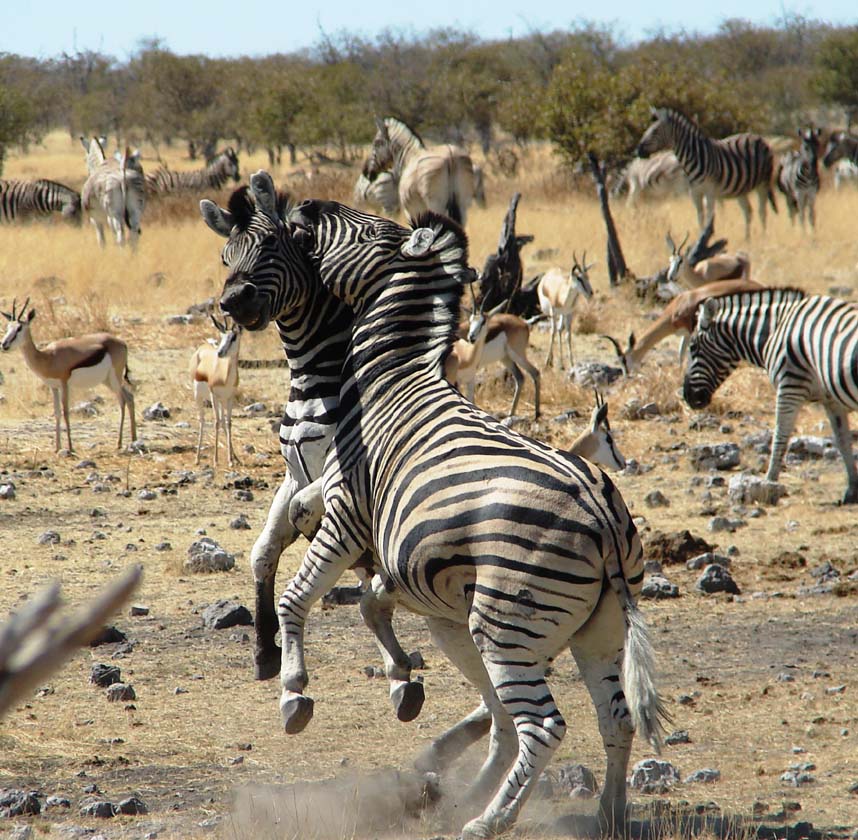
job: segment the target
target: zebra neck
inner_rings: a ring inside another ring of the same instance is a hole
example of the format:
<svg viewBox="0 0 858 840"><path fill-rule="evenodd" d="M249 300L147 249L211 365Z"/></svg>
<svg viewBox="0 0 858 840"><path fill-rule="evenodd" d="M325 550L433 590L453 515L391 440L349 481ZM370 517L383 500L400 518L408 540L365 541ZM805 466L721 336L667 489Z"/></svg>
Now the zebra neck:
<svg viewBox="0 0 858 840"><path fill-rule="evenodd" d="M705 135L699 127L690 121L674 116L670 123L673 150L688 176L692 178L697 175L706 161L712 159L714 155L706 154L712 145L712 140Z"/></svg>
<svg viewBox="0 0 858 840"><path fill-rule="evenodd" d="M398 180L408 162L414 154L420 151L421 145L418 139L414 135L409 136L403 132L399 132L395 137L391 137L391 142L394 148L394 157L393 174Z"/></svg>

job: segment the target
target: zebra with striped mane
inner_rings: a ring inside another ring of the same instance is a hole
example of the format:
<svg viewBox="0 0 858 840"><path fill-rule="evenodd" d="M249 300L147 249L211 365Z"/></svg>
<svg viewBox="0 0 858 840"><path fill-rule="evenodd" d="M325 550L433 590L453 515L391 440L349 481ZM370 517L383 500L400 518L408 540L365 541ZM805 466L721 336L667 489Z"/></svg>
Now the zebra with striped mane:
<svg viewBox="0 0 858 840"><path fill-rule="evenodd" d="M837 162L841 160L846 160L858 166L858 138L844 131L836 131L831 133L823 159L823 165L828 169Z"/></svg>
<svg viewBox="0 0 858 840"><path fill-rule="evenodd" d="M81 197L79 193L60 183L46 179L31 181L10 180L0 179L0 223L8 223L40 217L48 217L59 211L63 220L77 224L81 223Z"/></svg>
<svg viewBox="0 0 858 840"><path fill-rule="evenodd" d="M237 155L232 147L228 147L221 152L204 168L191 171L175 171L162 166L153 173L149 173L145 175L146 192L151 195L162 196L170 194L199 193L209 189L218 190L222 188L231 180L237 183L240 179L240 168Z"/></svg>
<svg viewBox="0 0 858 840"><path fill-rule="evenodd" d="M766 200L770 201L775 212L777 209L771 183L775 163L770 147L760 135L745 133L737 134L718 140L707 137L695 122L678 111L668 108L651 108L652 122L641 138L636 151L638 156L644 158L662 149L672 149L681 163L689 182L692 197L701 229L714 217L715 199L736 198L744 215L746 239L750 237L751 210L748 193L757 192L760 218L764 230L766 223Z"/></svg>
<svg viewBox="0 0 858 840"><path fill-rule="evenodd" d="M803 228L805 223L805 213L807 213L811 228L816 228L815 203L820 184L818 166L819 140L822 130L811 128L799 129L798 133L801 143L800 150L789 152L781 158L777 171L776 182L779 191L784 194L791 223L798 216Z"/></svg>
<svg viewBox="0 0 858 840"><path fill-rule="evenodd" d="M603 827L620 832L625 819L626 769L635 727L657 743L661 708L653 680L652 651L635 600L643 578L641 544L627 507L609 478L586 462L514 433L466 401L441 376L457 329L463 282L474 280L467 266L467 242L460 228L444 217L427 213L414 231L330 202L303 202L285 224L271 211L266 247L247 255L227 279L220 306L251 330L311 296L314 277L301 270L294 248L303 250L329 291L356 311L340 397L340 420L323 477L325 514L298 573L280 600L279 613L283 645L281 713L288 733L301 731L313 716L303 655L303 629L308 611L350 565L369 552L377 553L382 587L406 607L425 616L434 640L479 691L493 719L489 755L471 791L473 804L485 809L463 829L462 838L492 837L510 828L567 728L544 679L549 660L570 646L595 704L608 761L599 818ZM274 187L266 172L250 178L258 206L274 208ZM469 739L485 714L482 707L454 728L453 742Z"/></svg>
<svg viewBox="0 0 858 840"><path fill-rule="evenodd" d="M707 299L698 310L696 328L689 341L690 360L683 384L684 399L694 410L706 407L719 386L742 360L765 369L776 391L775 429L766 479L777 481L789 439L793 431L798 411L806 402L822 402L832 429L834 440L844 461L848 483L842 500L844 504L858 502L858 471L855 466L848 415L858 407L858 306L832 297L806 295L803 291L789 288L764 288Z"/></svg>
<svg viewBox="0 0 858 840"><path fill-rule="evenodd" d="M445 214L458 223L464 225L468 209L475 192L473 165L470 156L460 147L449 144L427 148L418 134L401 121L392 117L377 121L377 132L373 141L370 155L364 168L364 175L372 182L384 171L389 171L398 185L399 202L407 217L413 220L423 212L432 211Z"/></svg>

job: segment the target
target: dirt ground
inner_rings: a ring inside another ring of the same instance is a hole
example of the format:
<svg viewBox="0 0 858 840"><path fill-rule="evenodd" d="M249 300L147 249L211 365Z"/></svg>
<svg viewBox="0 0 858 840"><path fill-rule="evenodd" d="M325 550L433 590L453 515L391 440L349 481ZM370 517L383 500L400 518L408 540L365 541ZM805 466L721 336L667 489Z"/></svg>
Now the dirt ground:
<svg viewBox="0 0 858 840"><path fill-rule="evenodd" d="M235 599L252 609L253 589L247 559L283 470L273 431L288 389L282 370L244 371L234 426L240 466L212 470L210 429L202 465L195 464L197 424L185 367L192 348L212 332L205 324L165 325L165 318L215 293L222 281L218 238L191 219L146 223L138 255L97 250L89 230L69 231L52 225L0 230L0 308L31 294L40 313L33 325L37 342L100 320L128 341L144 454L116 453L117 410L107 391L76 395L72 402L103 396L97 416L72 415L73 456L54 455L50 395L17 355L0 357L0 484L13 481L17 498L0 501L3 548L0 615L6 615L48 580L59 579L68 602L78 604L130 563L143 563L145 580L133 599L149 613L133 617L127 607L114 621L133 644L87 649L0 724L0 788L21 788L69 798L71 808L49 808L39 816L0 819L0 836L26 822L38 836L72 837L76 826L110 838L250 838L453 837L463 821L450 803L481 757L476 747L460 774L443 780L441 805L411 817L411 759L435 736L476 705L476 695L432 646L421 619L402 612L396 619L405 649L422 651L427 700L420 718L407 725L394 720L384 679L366 677L364 668L381 662L354 606L313 611L306 643L316 716L304 734L288 737L280 729L277 683L252 681L250 627L205 631L199 612L217 599ZM699 443L739 442L742 469L764 472L766 458L741 440L772 426L773 393L761 372L743 369L732 376L706 415L693 414L680 402L675 342L664 342L636 377L606 389L618 445L644 469L615 477L645 537L685 529L732 553L732 572L742 594L705 596L693 589L699 573L668 564L664 572L680 589L680 599L643 603L657 647L661 688L677 729L687 730L690 742L665 749L683 779L702 767L721 770L718 782L680 783L661 796L630 792L638 816L707 804L775 826L802 820L848 836L858 824L858 692L858 584L848 578L858 567L856 510L836 505L846 480L838 459L789 463L782 477L789 494L774 507L735 509L723 487L705 485L711 474L692 471L687 449ZM776 217L766 238L747 244L763 277L823 292L833 285L856 287L858 247L852 232L858 193L820 196L820 231L813 239ZM590 198L553 199L524 196L518 225L564 265L584 237L591 254L605 248L598 213ZM552 685L570 729L552 767L579 761L603 776L603 755L592 706L567 654L556 662ZM592 273L597 297L578 320L588 332L575 338L576 358L612 362L612 352L598 335L645 329L648 315L629 290L610 291L602 265ZM568 446L589 417L593 394L550 369L543 373L543 418L518 428L555 446ZM635 213L617 208L627 258L644 273L664 261L663 230L691 224L691 206L679 200ZM526 808L516 836L559 837L557 818L595 806L545 791ZM494 243L513 182L494 182L488 207L472 217L472 261L478 265ZM192 576L181 569L188 548L202 529L237 557L234 571ZM112 703L88 681L92 664L116 664L137 692L133 703ZM134 793L148 805L148 815L100 820L78 815L79 804L94 796L116 802ZM511 393L499 375L488 371L477 391L478 403L501 413ZM811 594L816 568L827 561L842 574L834 594ZM277 342L270 336L245 338L243 356L277 358ZM811 763L814 781L797 788L780 779L792 764ZM806 408L797 432L828 435L821 410ZM283 556L278 587L296 570L306 543L300 542ZM746 524L733 533L710 533L708 523L714 515L742 518ZM171 409L168 420L142 421L139 413L158 399ZM660 416L633 420L632 400L658 403ZM727 208L725 231L739 242L741 221L737 208ZM534 330L532 356L543 362L547 332ZM659 488L670 507L649 507L643 497ZM228 523L243 512L251 528L234 531ZM531 383L526 383L521 413L532 411ZM59 544L39 544L46 530L59 532ZM652 754L636 742L633 763ZM250 487L252 501L237 500L236 490ZM660 836L680 835L667 819ZM267 406L260 415L244 409L257 401ZM571 408L579 417L556 419Z"/></svg>

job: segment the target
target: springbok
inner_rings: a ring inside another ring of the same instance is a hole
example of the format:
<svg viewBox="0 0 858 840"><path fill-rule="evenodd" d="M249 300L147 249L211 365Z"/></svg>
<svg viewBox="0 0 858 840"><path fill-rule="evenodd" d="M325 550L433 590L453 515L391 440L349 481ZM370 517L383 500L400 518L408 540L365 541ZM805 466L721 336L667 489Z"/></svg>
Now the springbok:
<svg viewBox="0 0 858 840"><path fill-rule="evenodd" d="M117 244L122 245L128 240L134 249L141 232L141 220L145 204L145 181L138 155L133 155L127 147L125 153L117 160L106 157L102 144L96 136L87 144L84 137L79 137L86 154L86 161L89 174L81 193L82 208L89 212L90 221L95 228L99 245L104 248L104 220L108 224L115 236Z"/></svg>
<svg viewBox="0 0 858 840"><path fill-rule="evenodd" d="M468 323L467 339L457 339L445 363L445 377L460 390L465 385L467 398L474 403L476 373L479 368L501 363L514 376L515 388L509 416L514 416L517 407L524 378L521 368L525 370L533 381L535 390L534 419L538 419L540 412L540 371L526 358L530 332L530 324L522 318L494 310L487 313L475 306Z"/></svg>
<svg viewBox="0 0 858 840"><path fill-rule="evenodd" d="M670 232L664 237L671 254L667 277L667 282L681 282L693 290L717 281L737 279L750 280L750 259L747 253L739 251L731 254L716 254L692 264L690 249L685 249L689 233L677 247Z"/></svg>
<svg viewBox="0 0 858 840"><path fill-rule="evenodd" d="M569 362L571 368L572 362L571 324L573 309L580 294L589 299L593 293L587 272L596 263L586 264L586 250L580 264L573 251L573 266L568 275L559 267L550 268L540 279L537 290L540 306L544 315L551 320L551 336L545 366L552 366L555 336L559 332L559 350L560 368L563 369L563 331L566 331Z"/></svg>
<svg viewBox="0 0 858 840"><path fill-rule="evenodd" d="M571 445L568 451L572 454L583 458L599 466L610 469L623 470L626 465L626 460L616 445L610 427L608 419L608 406L597 389L595 395L596 404L592 412L589 427L579 435Z"/></svg>
<svg viewBox="0 0 858 840"><path fill-rule="evenodd" d="M55 447L58 452L61 447L61 411L65 421L68 450L73 451L70 431L68 398L70 387L86 389L104 384L117 396L121 413L118 448L122 447L126 405L129 409L132 441L136 439L136 426L132 385L128 379L127 344L109 333L97 333L54 341L40 349L36 347L31 332L31 324L36 315L35 308L28 311L29 297L17 313L14 300L11 313L2 313L9 322L0 347L4 352L20 346L26 362L33 372L51 388L53 395L55 422Z"/></svg>
<svg viewBox="0 0 858 840"><path fill-rule="evenodd" d="M710 297L737 292L750 291L761 288L760 284L747 278L741 278L712 282L683 292L673 298L656 321L636 340L634 333L629 336L628 347L624 352L616 339L608 335L602 336L613 344L625 375L629 376L639 369L646 354L660 342L671 335L680 334L682 338L679 355L682 364L687 340L694 328L696 311L699 304Z"/></svg>
<svg viewBox="0 0 858 840"><path fill-rule="evenodd" d="M194 352L190 361L190 371L199 417L199 431L196 462L200 463L206 403L211 402L215 421L214 464L218 465L219 430L224 427L228 454L228 464L231 468L236 460L233 449L231 423L234 396L239 383L238 360L242 327L234 322L229 326L229 316L221 324L211 315L211 319L222 337L216 347L209 343L199 346Z"/></svg>

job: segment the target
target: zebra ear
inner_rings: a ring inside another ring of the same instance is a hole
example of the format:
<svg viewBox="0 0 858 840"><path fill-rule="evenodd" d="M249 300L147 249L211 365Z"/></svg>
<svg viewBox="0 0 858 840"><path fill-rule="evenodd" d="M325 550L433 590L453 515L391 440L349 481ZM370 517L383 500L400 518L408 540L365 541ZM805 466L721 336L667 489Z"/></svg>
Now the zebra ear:
<svg viewBox="0 0 858 840"><path fill-rule="evenodd" d="M210 229L219 235L225 238L229 238L234 223L232 214L228 211L221 208L212 201L207 199L200 200L200 209L203 219Z"/></svg>
<svg viewBox="0 0 858 840"><path fill-rule="evenodd" d="M419 258L425 256L430 250L436 238L436 233L433 229L425 227L421 227L413 230L408 240L401 246L400 253L407 258Z"/></svg>
<svg viewBox="0 0 858 840"><path fill-rule="evenodd" d="M276 192L273 181L269 173L264 170L259 170L251 176L250 183L250 189L258 207L273 221L278 224L282 224L277 212L277 199Z"/></svg>
<svg viewBox="0 0 858 840"><path fill-rule="evenodd" d="M718 304L716 299L712 298L707 298L701 307L698 322L698 329L703 330L709 327L718 310Z"/></svg>

